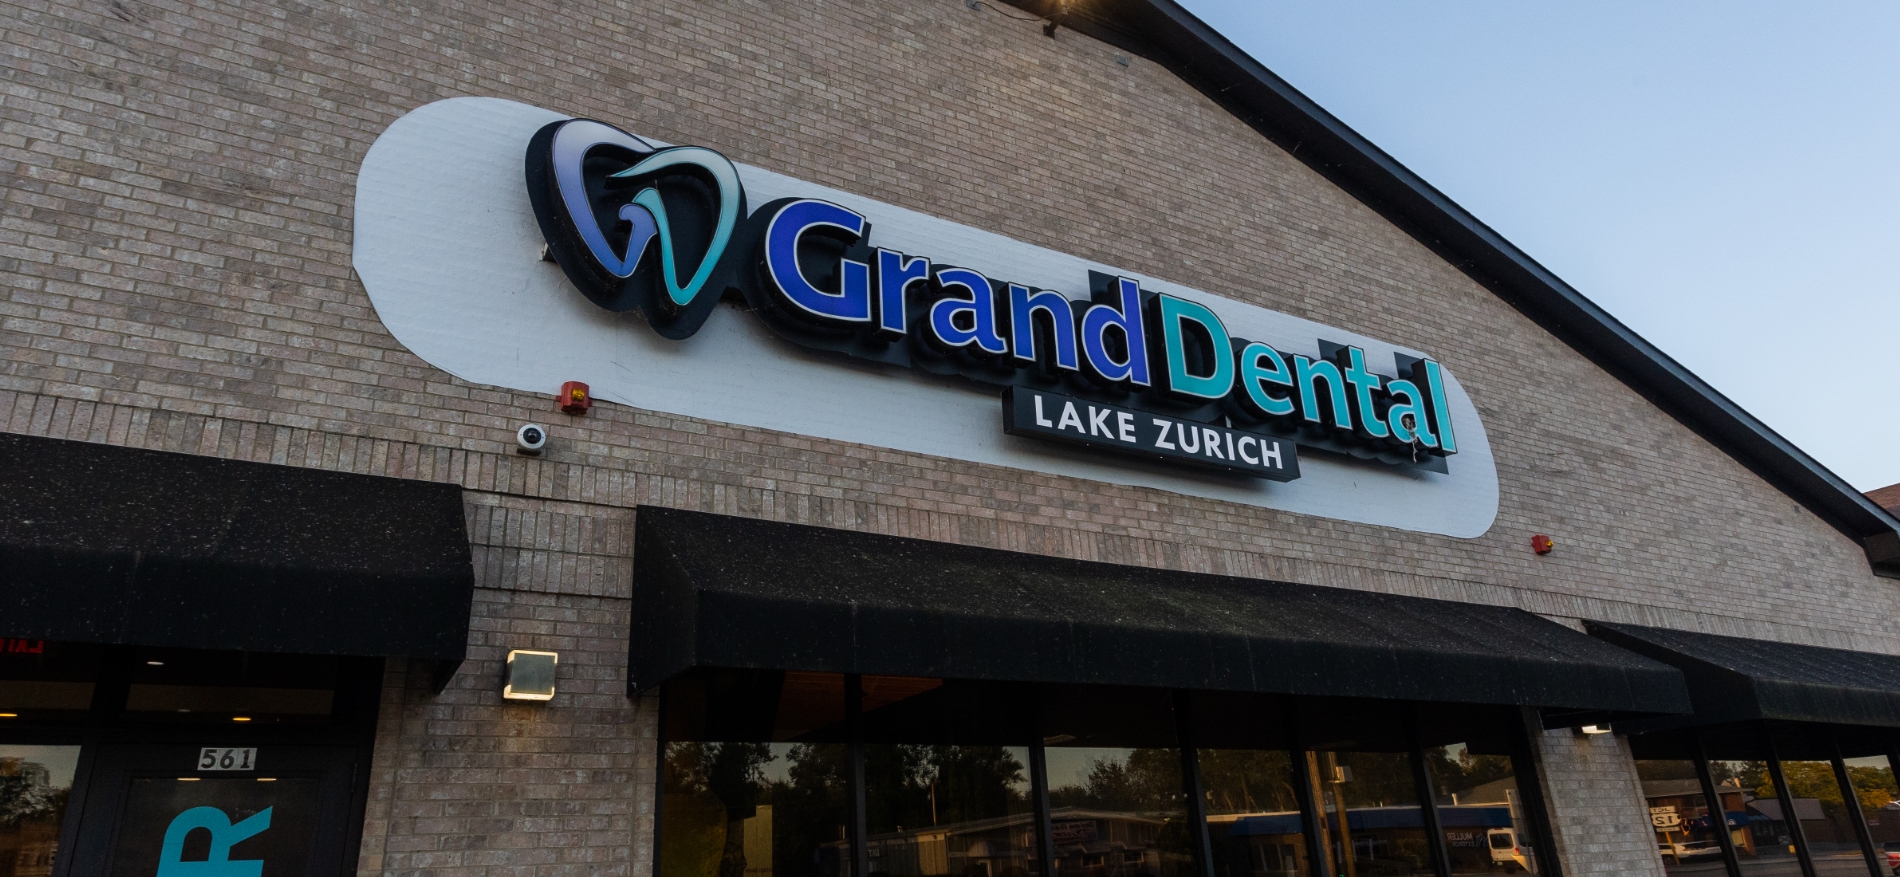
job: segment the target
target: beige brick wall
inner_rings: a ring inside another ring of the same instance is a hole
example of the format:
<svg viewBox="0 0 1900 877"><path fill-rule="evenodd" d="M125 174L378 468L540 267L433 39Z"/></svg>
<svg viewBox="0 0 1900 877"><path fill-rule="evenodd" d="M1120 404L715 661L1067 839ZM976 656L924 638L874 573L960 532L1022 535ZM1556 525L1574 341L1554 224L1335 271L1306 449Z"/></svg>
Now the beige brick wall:
<svg viewBox="0 0 1900 877"><path fill-rule="evenodd" d="M0 28L0 430L457 483L469 488L479 587L476 659L441 699L399 667L390 685L364 873L624 873L650 860L650 785L579 804L561 778L651 776L650 722L616 693L624 651L630 506L649 503L1060 555L1510 605L1565 619L1602 618L1899 653L1894 585L1871 577L1857 547L1158 66L1066 32L1050 41L1035 27L951 0L622 0L397 4L6 0ZM494 95L582 114L1036 243L1435 352L1457 373L1485 418L1503 482L1498 524L1478 540L1426 536L1213 501L859 447L605 405L583 420L553 414L548 398L464 384L418 360L383 330L349 264L353 171L376 134L405 110L455 95ZM576 678L572 701L525 713L492 700L499 651L571 635L597 677ZM1575 848L1597 857L1597 829L1630 821L1608 801L1558 811ZM526 420L553 421L555 450L537 461L512 454L512 429ZM1579 778L1615 759L1553 743L1545 753ZM1531 532L1554 534L1559 550L1541 559L1526 547ZM546 818L582 841L545 846Z"/></svg>
<svg viewBox="0 0 1900 877"><path fill-rule="evenodd" d="M477 590L468 660L441 696L430 693L431 669L425 662L391 661L380 717L358 873L458 875L526 874L620 877L634 873L634 860L650 861L658 711L656 699L629 700L624 691L628 603L623 599L484 589ZM547 705L506 704L499 696L505 653L514 647L559 651L558 698Z"/></svg>
<svg viewBox="0 0 1900 877"><path fill-rule="evenodd" d="M1543 771L1544 789L1558 835L1559 852L1567 877L1656 875L1660 877L1664 872L1627 739L1616 735L1579 736L1568 728L1545 732L1533 740Z"/></svg>

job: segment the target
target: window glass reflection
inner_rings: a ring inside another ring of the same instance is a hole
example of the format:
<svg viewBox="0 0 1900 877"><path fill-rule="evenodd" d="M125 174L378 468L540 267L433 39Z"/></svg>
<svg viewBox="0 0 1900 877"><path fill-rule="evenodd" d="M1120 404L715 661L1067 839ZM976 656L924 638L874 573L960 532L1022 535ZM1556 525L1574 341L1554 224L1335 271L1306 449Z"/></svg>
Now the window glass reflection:
<svg viewBox="0 0 1900 877"><path fill-rule="evenodd" d="M723 741L669 743L665 751L660 869L663 877L847 877L850 866L846 828L849 816L846 747L839 744L796 744Z"/></svg>
<svg viewBox="0 0 1900 877"><path fill-rule="evenodd" d="M1320 831L1335 874L1423 875L1432 873L1430 851L1424 828L1424 816L1414 781L1409 754L1399 752L1328 751L1307 753L1315 801L1319 803Z"/></svg>
<svg viewBox="0 0 1900 877"><path fill-rule="evenodd" d="M1713 817L1692 760L1637 760L1636 764L1658 851L1668 874L1723 873L1726 869L1717 832L1726 824L1733 827L1745 826L1747 818L1739 809L1739 795L1735 796L1738 809L1719 819Z"/></svg>
<svg viewBox="0 0 1900 877"><path fill-rule="evenodd" d="M716 671L677 679L666 688L667 741L663 751L658 869L660 877L849 877L850 764L844 729L844 678L836 673L747 673Z"/></svg>
<svg viewBox="0 0 1900 877"><path fill-rule="evenodd" d="M1795 858L1789 826L1784 818L1765 760L1711 760L1710 767L1724 811L1730 815L1732 834L1744 875L1768 876L1795 873ZM1745 824L1734 815L1745 816Z"/></svg>
<svg viewBox="0 0 1900 877"><path fill-rule="evenodd" d="M78 760L79 746L0 745L0 877L46 877L52 873L59 835Z"/></svg>
<svg viewBox="0 0 1900 877"><path fill-rule="evenodd" d="M1437 791L1436 803L1453 874L1492 873L1498 871L1540 873L1511 758L1508 754L1485 751L1489 746L1459 743L1425 749L1426 762Z"/></svg>
<svg viewBox="0 0 1900 877"><path fill-rule="evenodd" d="M1900 866L1900 787L1896 787L1895 774L1886 756L1846 758L1850 783L1853 787L1874 844L1877 856L1891 868Z"/></svg>
<svg viewBox="0 0 1900 877"><path fill-rule="evenodd" d="M1299 809L1293 765L1289 752L1270 750L1200 749L1197 753L1205 797L1208 827L1215 877L1270 877L1310 873L1306 855L1303 819Z"/></svg>
<svg viewBox="0 0 1900 877"><path fill-rule="evenodd" d="M1822 761L1785 760L1780 764L1794 804L1794 816L1799 822L1818 877L1859 876L1868 873L1864 855L1846 809L1841 788L1831 762Z"/></svg>
<svg viewBox="0 0 1900 877"><path fill-rule="evenodd" d="M872 744L864 749L868 830L867 850L871 874L893 877L1025 877L1037 871L1035 822L1027 767L1028 747Z"/></svg>
<svg viewBox="0 0 1900 877"><path fill-rule="evenodd" d="M1193 874L1178 748L1119 748L1048 746L1045 750L1051 806L1051 828L1056 857L1056 873L1062 877L1189 877Z"/></svg>

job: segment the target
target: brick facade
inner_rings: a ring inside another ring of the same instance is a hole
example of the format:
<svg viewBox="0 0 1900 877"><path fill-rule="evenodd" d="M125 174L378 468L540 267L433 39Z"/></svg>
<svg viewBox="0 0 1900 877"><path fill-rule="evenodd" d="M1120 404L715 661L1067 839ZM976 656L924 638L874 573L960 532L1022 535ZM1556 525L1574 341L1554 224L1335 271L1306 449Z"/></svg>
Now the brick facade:
<svg viewBox="0 0 1900 877"><path fill-rule="evenodd" d="M423 668L391 666L360 873L644 875L651 858L654 710L623 695L632 506L648 503L1056 555L1523 607L1560 620L1603 619L1895 653L1896 589L1871 575L1860 548L1159 66L1065 31L1051 41L1037 27L953 0L827 0L794 6L762 0L367 4L8 0L0 40L7 61L0 101L0 279L0 430L453 483L467 489L479 587L471 660L444 695L429 695ZM554 414L547 397L469 385L425 364L389 337L349 267L354 170L377 133L408 109L456 95L496 95L718 149L738 160L1435 353L1455 371L1484 416L1503 487L1492 531L1471 541L1395 531L1165 493L976 465L604 405L582 420ZM1626 753L1614 739L1542 739L1566 864L1576 873L1635 873L1656 863ZM546 709L501 706L494 681L510 647L561 649L563 698ZM515 425L551 421L557 442L540 460L512 453ZM1555 535L1557 552L1538 558L1526 546L1531 532Z"/></svg>

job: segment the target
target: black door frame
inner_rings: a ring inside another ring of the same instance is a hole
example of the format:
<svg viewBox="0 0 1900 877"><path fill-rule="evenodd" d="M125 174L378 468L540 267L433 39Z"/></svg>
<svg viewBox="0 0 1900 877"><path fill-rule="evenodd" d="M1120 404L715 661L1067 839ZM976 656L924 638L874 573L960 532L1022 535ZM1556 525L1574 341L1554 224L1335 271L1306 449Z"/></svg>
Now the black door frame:
<svg viewBox="0 0 1900 877"><path fill-rule="evenodd" d="M371 763L380 708L385 662L381 657L342 657L330 717L322 724L284 726L160 723L129 717L124 709L130 686L128 670L136 647L113 647L95 680L92 706L85 716L69 722L0 727L0 743L79 746L72 787L62 819L52 877L94 877L72 872L72 863L80 841L79 829L90 797L101 791L93 782L102 748L143 745L255 747L261 748L286 746L348 748L353 752L342 816L344 829L340 861L350 874L359 855L368 798Z"/></svg>

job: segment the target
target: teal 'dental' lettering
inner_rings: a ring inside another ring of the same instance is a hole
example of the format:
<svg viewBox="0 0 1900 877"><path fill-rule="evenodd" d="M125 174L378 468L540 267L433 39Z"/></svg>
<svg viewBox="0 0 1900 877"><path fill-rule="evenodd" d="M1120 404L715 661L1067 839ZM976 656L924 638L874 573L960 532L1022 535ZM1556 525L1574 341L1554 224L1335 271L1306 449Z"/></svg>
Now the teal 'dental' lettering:
<svg viewBox="0 0 1900 877"><path fill-rule="evenodd" d="M268 808L234 825L223 811L215 807L201 806L186 810L175 817L166 829L161 849L156 877L262 877L263 860L232 860L228 857L233 846L269 828L272 808ZM203 861L183 861L185 840L191 832L202 827L211 833L209 853Z"/></svg>

